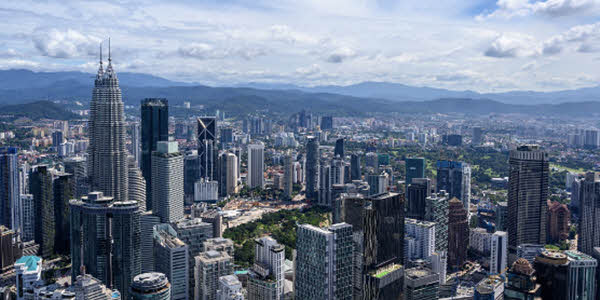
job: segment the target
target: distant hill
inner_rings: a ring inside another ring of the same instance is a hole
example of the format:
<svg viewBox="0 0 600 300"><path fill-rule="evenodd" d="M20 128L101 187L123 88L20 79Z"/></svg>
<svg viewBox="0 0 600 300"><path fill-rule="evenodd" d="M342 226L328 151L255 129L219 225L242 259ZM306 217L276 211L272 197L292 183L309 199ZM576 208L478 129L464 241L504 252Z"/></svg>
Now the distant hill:
<svg viewBox="0 0 600 300"><path fill-rule="evenodd" d="M37 101L35 102L20 104L0 106L0 115L6 116L9 115L16 119L23 117L28 118L33 120L46 119L64 120L81 119L79 115L75 114L70 111L65 109L60 105L47 101Z"/></svg>
<svg viewBox="0 0 600 300"><path fill-rule="evenodd" d="M72 71L66 72L34 72L29 70L19 69L12 69L10 70L0 70L0 89L14 89L37 88L43 88L66 82L80 84L78 85L92 86L94 82L95 74ZM143 87L151 87L186 86L192 85L188 83L170 81L163 78L147 74L122 72L118 74L120 84L124 86Z"/></svg>

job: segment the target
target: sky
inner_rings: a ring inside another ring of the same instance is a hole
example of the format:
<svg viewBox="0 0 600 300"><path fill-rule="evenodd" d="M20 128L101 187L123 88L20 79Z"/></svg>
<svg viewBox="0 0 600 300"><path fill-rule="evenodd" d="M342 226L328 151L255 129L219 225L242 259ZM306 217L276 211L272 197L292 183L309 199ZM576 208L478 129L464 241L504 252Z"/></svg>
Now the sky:
<svg viewBox="0 0 600 300"><path fill-rule="evenodd" d="M94 73L98 66L100 42L104 47L105 61L110 36L113 62L117 72L136 72L156 75L172 80L219 86L229 86L251 82L272 83L288 83L305 86L328 85L347 85L367 81L383 81L411 85L483 92L499 92L513 90L551 91L596 86L600 78L600 0L269 0L172 0L168 1L114 0L87 1L65 0L2 0L0 6L0 69L18 68L39 71L81 71Z"/></svg>

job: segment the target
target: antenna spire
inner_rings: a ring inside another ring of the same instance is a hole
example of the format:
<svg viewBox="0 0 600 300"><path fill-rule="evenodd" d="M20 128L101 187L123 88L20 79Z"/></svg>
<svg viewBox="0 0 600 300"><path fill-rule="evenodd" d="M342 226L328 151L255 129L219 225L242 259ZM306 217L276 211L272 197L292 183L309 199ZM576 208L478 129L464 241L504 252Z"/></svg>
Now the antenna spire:
<svg viewBox="0 0 600 300"><path fill-rule="evenodd" d="M102 43L101 41L99 45L100 53L99 51L100 55L100 64L101 66L103 62L102 61Z"/></svg>
<svg viewBox="0 0 600 300"><path fill-rule="evenodd" d="M110 64L111 61L111 49L110 36L108 40L108 46L109 54L108 58Z"/></svg>

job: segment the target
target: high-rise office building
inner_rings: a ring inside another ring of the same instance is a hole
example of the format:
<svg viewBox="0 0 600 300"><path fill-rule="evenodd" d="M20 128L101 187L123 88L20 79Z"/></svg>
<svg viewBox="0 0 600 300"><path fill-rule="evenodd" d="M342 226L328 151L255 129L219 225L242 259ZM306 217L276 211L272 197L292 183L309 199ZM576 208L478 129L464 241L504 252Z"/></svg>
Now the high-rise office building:
<svg viewBox="0 0 600 300"><path fill-rule="evenodd" d="M598 130L594 129L586 129L584 132L584 147L590 149L597 149L600 141L599 138L600 137L599 132Z"/></svg>
<svg viewBox="0 0 600 300"><path fill-rule="evenodd" d="M516 251L517 246L524 243L539 244L546 244L546 234L548 186L549 167L548 154L540 149L537 145L524 145L510 152L509 163L508 216L507 224L509 239L509 250L512 252Z"/></svg>
<svg viewBox="0 0 600 300"><path fill-rule="evenodd" d="M34 211L35 221L34 240L40 247L40 255L44 258L52 256L54 252L55 234L55 209L53 185L53 170L46 165L36 166L30 177L30 190L34 200Z"/></svg>
<svg viewBox="0 0 600 300"><path fill-rule="evenodd" d="M405 261L409 261L419 259L427 260L435 251L435 228L436 224L433 222L405 218Z"/></svg>
<svg viewBox="0 0 600 300"><path fill-rule="evenodd" d="M178 238L175 230L168 224L162 224L154 226L154 251L155 271L166 275L171 283L171 300L189 300L189 269L188 246Z"/></svg>
<svg viewBox="0 0 600 300"><path fill-rule="evenodd" d="M227 275L219 278L219 287L217 291L217 295L216 300L244 300L244 292L242 284L235 275Z"/></svg>
<svg viewBox="0 0 600 300"><path fill-rule="evenodd" d="M284 158L284 175L283 179L284 183L284 195L287 199L291 200L292 198L294 179L293 181L293 170L293 162L294 164L293 158L291 154L287 154Z"/></svg>
<svg viewBox="0 0 600 300"><path fill-rule="evenodd" d="M319 181L319 142L317 138L311 136L306 138L308 139L306 146L306 165L305 169L306 185L306 196L307 200L313 201L317 200Z"/></svg>
<svg viewBox="0 0 600 300"><path fill-rule="evenodd" d="M372 174L368 175L367 180L368 183L370 188L369 193L369 195L375 195L387 192L388 191L389 181L389 176L386 172L382 172L382 173L378 175L376 174Z"/></svg>
<svg viewBox="0 0 600 300"><path fill-rule="evenodd" d="M185 196L184 201L186 205L190 205L194 202L195 186L196 182L200 180L200 161L196 151L195 150L186 155L184 159L184 192Z"/></svg>
<svg viewBox="0 0 600 300"><path fill-rule="evenodd" d="M64 135L62 131L59 130L52 133L52 143L55 148L58 148L64 141Z"/></svg>
<svg viewBox="0 0 600 300"><path fill-rule="evenodd" d="M141 133L140 124L138 123L132 123L130 126L131 138L130 153L133 157L136 163L135 165L139 167L140 167L141 159Z"/></svg>
<svg viewBox="0 0 600 300"><path fill-rule="evenodd" d="M157 148L157 142L162 141L167 141L169 136L168 127L169 123L168 103L167 99L161 98L147 98L141 101L141 157L140 166L146 182L147 195L146 198L147 205L146 210L152 210L152 184L151 180L152 176L152 154Z"/></svg>
<svg viewBox="0 0 600 300"><path fill-rule="evenodd" d="M507 264L508 246L508 237L507 232L497 231L492 235L491 247L490 268L490 274L499 274L504 273L508 266Z"/></svg>
<svg viewBox="0 0 600 300"><path fill-rule="evenodd" d="M332 175L331 165L325 161L321 161L319 168L319 185L317 203L319 206L330 207L332 206Z"/></svg>
<svg viewBox="0 0 600 300"><path fill-rule="evenodd" d="M496 225L495 229L498 231L507 231L507 223L506 225L507 220L508 206L507 202L503 201L504 202L498 202L495 208L495 225Z"/></svg>
<svg viewBox="0 0 600 300"><path fill-rule="evenodd" d="M352 299L353 295L352 289L353 279L353 265L352 226L345 223L333 224L329 229L324 229L305 224L299 226L297 230L297 249L295 287L296 299Z"/></svg>
<svg viewBox="0 0 600 300"><path fill-rule="evenodd" d="M199 255L203 248L203 243L208 239L213 237L213 228L212 224L204 222L199 218L193 218L191 219L187 219L181 220L174 224L174 228L177 232L177 237L185 243L188 247L189 254L188 254L190 270L189 296L190 295L194 294L195 284L194 270L193 266L195 266L195 257Z"/></svg>
<svg viewBox="0 0 600 300"><path fill-rule="evenodd" d="M128 156L128 200L137 202L142 210L146 210L147 205L146 202L146 195L147 191L146 186L146 182L133 156Z"/></svg>
<svg viewBox="0 0 600 300"><path fill-rule="evenodd" d="M469 243L469 226L467 217L468 213L460 200L454 197L449 202L448 225L448 263L451 268L458 269L463 265L467 258L467 250Z"/></svg>
<svg viewBox="0 0 600 300"><path fill-rule="evenodd" d="M29 194L21 194L20 199L22 207L22 216L23 214L22 223L23 230L22 233L21 238L23 242L26 242L34 240L35 223L35 205L33 195Z"/></svg>
<svg viewBox="0 0 600 300"><path fill-rule="evenodd" d="M473 129L472 144L475 145L479 145L482 143L483 139L483 129L480 127L474 127Z"/></svg>
<svg viewBox="0 0 600 300"><path fill-rule="evenodd" d="M124 113L124 106L117 76L112 67L112 62L109 49L108 65L105 72L102 67L102 59L100 59L100 66L95 81L90 109L90 116L88 124L88 135L89 139L88 154L88 174L90 181L90 191L102 191L106 196L113 197L116 202L128 200L128 182L126 136L126 127Z"/></svg>
<svg viewBox="0 0 600 300"><path fill-rule="evenodd" d="M220 142L223 147L224 149L225 147L224 146L232 144L234 140L233 135L233 128L229 127L225 128L222 128L220 131Z"/></svg>
<svg viewBox="0 0 600 300"><path fill-rule="evenodd" d="M0 225L0 272L4 272L8 271L13 268L13 264L15 263L15 260L22 256L21 244L14 230L9 229L3 225Z"/></svg>
<svg viewBox="0 0 600 300"><path fill-rule="evenodd" d="M337 138L334 150L334 155L335 157L339 156L340 158L344 158L344 139L342 138L338 139Z"/></svg>
<svg viewBox="0 0 600 300"><path fill-rule="evenodd" d="M436 252L443 252L447 253L448 249L448 221L449 207L448 194L444 192L430 195L426 200L426 207L425 220L436 223L436 235L435 239L436 243Z"/></svg>
<svg viewBox="0 0 600 300"><path fill-rule="evenodd" d="M592 256L594 247L600 247L600 222L598 222L598 216L600 216L600 180L597 173L589 172L580 183L581 187L579 195L580 195L580 218L579 225L578 250Z"/></svg>
<svg viewBox="0 0 600 300"><path fill-rule="evenodd" d="M360 156L357 154L353 153L351 156L350 165L350 176L351 180L361 180L361 173Z"/></svg>
<svg viewBox="0 0 600 300"><path fill-rule="evenodd" d="M431 196L431 180L427 178L413 178L411 184L407 188L407 206L406 210L407 214L407 218L411 218L419 220L425 220L426 205L426 201L427 197Z"/></svg>
<svg viewBox="0 0 600 300"><path fill-rule="evenodd" d="M224 197L235 193L237 189L238 161L238 157L234 154L230 152L221 153L219 162L220 168L219 172L220 176L219 181L220 196Z"/></svg>
<svg viewBox="0 0 600 300"><path fill-rule="evenodd" d="M129 292L132 300L167 300L171 299L171 285L166 275L158 272L154 272L150 273L142 273L134 277Z"/></svg>
<svg viewBox="0 0 600 300"><path fill-rule="evenodd" d="M413 178L425 178L425 159L420 157L417 158L408 158L405 160L406 176L405 184L407 188L412 182Z"/></svg>
<svg viewBox="0 0 600 300"><path fill-rule="evenodd" d="M213 116L205 116L197 119L198 127L198 155L200 162L200 178L203 178L211 180L216 180L216 168L217 142L217 119Z"/></svg>
<svg viewBox="0 0 600 300"><path fill-rule="evenodd" d="M219 281L220 277L233 274L233 259L225 252L207 251L201 253L195 257L195 266L194 271L195 285L194 300L215 300L216 298Z"/></svg>
<svg viewBox="0 0 600 300"><path fill-rule="evenodd" d="M72 267L71 272L73 281L84 271L100 280L109 287L121 291L124 299L128 299L128 289L134 277L141 273L141 236L140 216L141 212L137 203L133 201L114 201L112 197L104 196L102 192L92 192L78 200L70 201L71 217L71 249Z"/></svg>
<svg viewBox="0 0 600 300"><path fill-rule="evenodd" d="M254 264L249 272L247 288L248 290L248 299L282 300L284 293L284 261L285 259L284 246L277 243L277 241L267 236L255 240L255 257Z"/></svg>
<svg viewBox="0 0 600 300"><path fill-rule="evenodd" d="M77 199L88 194L89 190L87 178L88 177L87 170L87 162L85 158L77 156L73 157L64 158L63 163L65 172L73 175L74 187L74 198Z"/></svg>
<svg viewBox="0 0 600 300"><path fill-rule="evenodd" d="M264 144L252 144L248 146L248 174L247 179L248 187L251 188L264 187Z"/></svg>
<svg viewBox="0 0 600 300"><path fill-rule="evenodd" d="M447 192L451 198L456 197L462 202L466 210L469 210L471 189L471 168L467 163L450 161L438 161L436 165L437 167L437 177L436 184L437 192L443 190Z"/></svg>
<svg viewBox="0 0 600 300"><path fill-rule="evenodd" d="M439 299L439 275L428 268L419 267L405 270L405 277L404 286L405 300L434 300Z"/></svg>
<svg viewBox="0 0 600 300"><path fill-rule="evenodd" d="M183 218L184 207L183 167L184 159L183 155L179 152L177 142L159 141L157 144L157 150L152 153L152 189L153 213L161 217L161 222L166 223L170 223L175 222Z"/></svg>
<svg viewBox="0 0 600 300"><path fill-rule="evenodd" d="M590 300L597 299L598 295L595 295L598 283L598 279L596 276L596 270L598 266L598 261L593 257L577 251L564 251L569 261L568 276L568 299L586 299Z"/></svg>
<svg viewBox="0 0 600 300"><path fill-rule="evenodd" d="M70 237L65 233L70 232L70 216L69 201L74 199L74 188L73 175L61 172L57 172L54 176L53 185L54 218L55 223L54 224L54 252L63 255L68 255L70 252Z"/></svg>
<svg viewBox="0 0 600 300"><path fill-rule="evenodd" d="M364 278L363 298L368 299L401 299L402 294L397 291L402 290L403 284L402 280L404 255L404 195L396 193L385 193L369 197L370 205L364 211Z"/></svg>
<svg viewBox="0 0 600 300"><path fill-rule="evenodd" d="M569 261L567 257L564 253L559 252L543 251L540 255L535 258L534 268L535 268L537 276L537 282L541 284L541 295L543 300L574 299L568 297L568 281Z"/></svg>
<svg viewBox="0 0 600 300"><path fill-rule="evenodd" d="M331 116L323 116L321 119L321 124L320 128L323 130L329 130L333 129L333 117Z"/></svg>
<svg viewBox="0 0 600 300"><path fill-rule="evenodd" d="M141 258L141 272L146 273L155 271L154 243L154 226L161 223L160 217L153 214L152 211L143 211L140 217L140 236Z"/></svg>
<svg viewBox="0 0 600 300"><path fill-rule="evenodd" d="M22 219L23 218L21 209L22 205L20 201L19 170L18 165L18 152L17 148L0 148L0 225L3 225L21 234L23 230Z"/></svg>
<svg viewBox="0 0 600 300"><path fill-rule="evenodd" d="M504 291L504 299L509 300L535 300L540 299L541 289L541 285L536 283L535 269L532 266L526 259L520 258L511 265L511 267L506 274L507 280Z"/></svg>

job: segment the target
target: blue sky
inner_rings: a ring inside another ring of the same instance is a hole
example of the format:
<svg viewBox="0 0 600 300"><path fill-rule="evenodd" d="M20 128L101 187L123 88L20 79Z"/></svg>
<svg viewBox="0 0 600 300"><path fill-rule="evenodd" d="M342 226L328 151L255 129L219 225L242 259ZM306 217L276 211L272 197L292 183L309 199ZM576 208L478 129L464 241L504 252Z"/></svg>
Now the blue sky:
<svg viewBox="0 0 600 300"><path fill-rule="evenodd" d="M142 72L177 80L223 86L249 82L293 83L300 85L350 84L365 81L384 81L461 90L467 89L485 92L515 90L558 90L598 85L600 64L600 0L427 0L411 1L373 0L185 0L177 1L137 0L59 1L5 0L0 3L0 69L23 68L40 71L75 70L93 72L97 69L98 45L110 36L113 44L113 58L117 71Z"/></svg>

